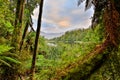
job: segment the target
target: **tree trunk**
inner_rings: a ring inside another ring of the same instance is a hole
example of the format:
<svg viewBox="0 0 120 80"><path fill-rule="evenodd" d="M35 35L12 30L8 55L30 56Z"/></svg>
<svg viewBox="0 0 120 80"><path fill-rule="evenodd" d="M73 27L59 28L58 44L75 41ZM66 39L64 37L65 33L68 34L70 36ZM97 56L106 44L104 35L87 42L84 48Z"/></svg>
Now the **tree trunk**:
<svg viewBox="0 0 120 80"><path fill-rule="evenodd" d="M14 28L12 41L12 45L15 49L15 51L19 50L21 37L22 35L22 28L23 18L24 12L25 0L18 0L17 3L16 13L15 24Z"/></svg>
<svg viewBox="0 0 120 80"><path fill-rule="evenodd" d="M30 18L27 20L26 25L24 29L24 30L21 41L20 42L20 46L19 51L23 50L22 49L22 45L23 47L25 37L28 30L29 25L30 26L32 31L35 31L33 27L33 24L32 19L30 14Z"/></svg>
<svg viewBox="0 0 120 80"><path fill-rule="evenodd" d="M34 50L33 57L32 61L31 70L30 80L34 80L35 70L36 58L37 52L38 42L40 33L41 25L42 21L41 23L42 19L42 15L43 5L44 0L41 0L39 6L39 14L38 18L37 29L35 41Z"/></svg>
<svg viewBox="0 0 120 80"><path fill-rule="evenodd" d="M28 20L25 27L22 37L22 39L20 43L20 47L19 51L23 50L22 49L22 48L26 34L28 30L29 24L29 20Z"/></svg>
<svg viewBox="0 0 120 80"><path fill-rule="evenodd" d="M118 49L120 42L120 34L119 36L120 30L119 31L120 27L120 15L116 8L115 9L115 5L120 5L120 4L114 4L114 1L113 0L109 0L107 5L106 6L104 14L104 21L106 33L106 39L100 46L96 46L96 48L82 59L82 60L79 61L79 60L75 62L70 64L63 69L60 69L55 72L55 76L50 80L87 80L91 75L92 74L98 69L101 67L105 60L107 60L109 54L113 53L111 52L116 52Z"/></svg>

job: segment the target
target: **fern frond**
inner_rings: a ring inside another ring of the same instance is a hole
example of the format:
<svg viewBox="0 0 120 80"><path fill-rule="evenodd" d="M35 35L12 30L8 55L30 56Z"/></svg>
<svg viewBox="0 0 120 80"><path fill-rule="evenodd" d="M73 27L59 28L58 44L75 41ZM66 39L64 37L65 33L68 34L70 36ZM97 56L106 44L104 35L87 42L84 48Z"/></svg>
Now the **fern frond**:
<svg viewBox="0 0 120 80"><path fill-rule="evenodd" d="M9 67L12 67L10 64L5 61L1 59L0 58L0 63L2 63L1 66L3 64Z"/></svg>
<svg viewBox="0 0 120 80"><path fill-rule="evenodd" d="M20 57L18 55L13 53L7 52L8 53L0 54L0 56L6 56L18 58Z"/></svg>
<svg viewBox="0 0 120 80"><path fill-rule="evenodd" d="M5 45L0 45L0 54L3 54L3 52L6 52L12 49L14 47L12 47Z"/></svg>
<svg viewBox="0 0 120 80"><path fill-rule="evenodd" d="M4 60L10 63L18 64L22 64L21 63L20 61L13 58L4 56Z"/></svg>

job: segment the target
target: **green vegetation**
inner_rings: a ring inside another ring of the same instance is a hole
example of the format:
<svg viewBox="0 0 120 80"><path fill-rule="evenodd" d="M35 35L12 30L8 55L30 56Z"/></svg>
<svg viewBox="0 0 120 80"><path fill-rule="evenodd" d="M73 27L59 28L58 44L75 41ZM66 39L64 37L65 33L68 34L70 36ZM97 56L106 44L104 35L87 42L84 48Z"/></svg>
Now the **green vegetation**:
<svg viewBox="0 0 120 80"><path fill-rule="evenodd" d="M120 34L119 36L120 28L120 12L119 14L120 8L119 6L120 4L118 0L111 0L107 1L105 0L101 0L93 2L95 6L95 12L93 18L92 23L96 22L97 24L93 27L95 28L81 29L66 32L65 34L60 37L48 40L41 36L39 37L41 25L41 19L43 4L44 0L9 0L0 0L0 80L120 80ZM39 13L37 31L34 30L32 24L32 20L31 16L33 11L39 3L40 7L41 5ZM90 1L92 0L86 0L86 9L88 9L88 5L90 8ZM79 4L85 0L79 0ZM104 5L100 4L104 2ZM103 6L107 4L108 6ZM98 23L96 21L98 20Z"/></svg>

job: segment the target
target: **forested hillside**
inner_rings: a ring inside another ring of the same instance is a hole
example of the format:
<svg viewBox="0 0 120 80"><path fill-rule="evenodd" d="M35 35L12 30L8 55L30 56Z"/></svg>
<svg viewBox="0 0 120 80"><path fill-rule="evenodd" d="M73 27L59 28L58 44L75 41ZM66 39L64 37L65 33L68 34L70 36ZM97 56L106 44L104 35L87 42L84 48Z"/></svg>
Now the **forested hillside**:
<svg viewBox="0 0 120 80"><path fill-rule="evenodd" d="M92 5L94 8L94 14L93 14L91 27L90 27L86 29L78 29L70 31L68 31L63 35L62 36L51 39L47 39L43 36L40 36L42 21L42 16L44 8L43 9L45 0L0 0L0 80L120 80L120 1L118 0L78 0L78 6L83 2L85 1L85 10L88 10ZM39 11L38 12L37 19L36 30L33 25L34 22L32 16L34 15L33 12L36 7L38 7Z"/></svg>
<svg viewBox="0 0 120 80"><path fill-rule="evenodd" d="M95 29L90 28L86 29L80 29L69 31L66 32L65 35L63 35L60 37L52 39L50 40L59 41L78 41L87 42L91 41L89 42L94 42L101 41L104 36L104 29L102 24L98 24L100 25L97 25Z"/></svg>

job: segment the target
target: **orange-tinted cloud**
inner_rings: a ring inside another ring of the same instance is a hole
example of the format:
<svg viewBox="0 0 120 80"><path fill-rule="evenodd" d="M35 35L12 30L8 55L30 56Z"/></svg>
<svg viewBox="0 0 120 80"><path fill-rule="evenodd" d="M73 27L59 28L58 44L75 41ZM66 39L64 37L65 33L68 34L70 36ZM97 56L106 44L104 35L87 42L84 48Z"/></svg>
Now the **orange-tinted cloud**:
<svg viewBox="0 0 120 80"><path fill-rule="evenodd" d="M70 26L70 22L67 20L63 20L59 22L58 25L62 27L69 27Z"/></svg>

